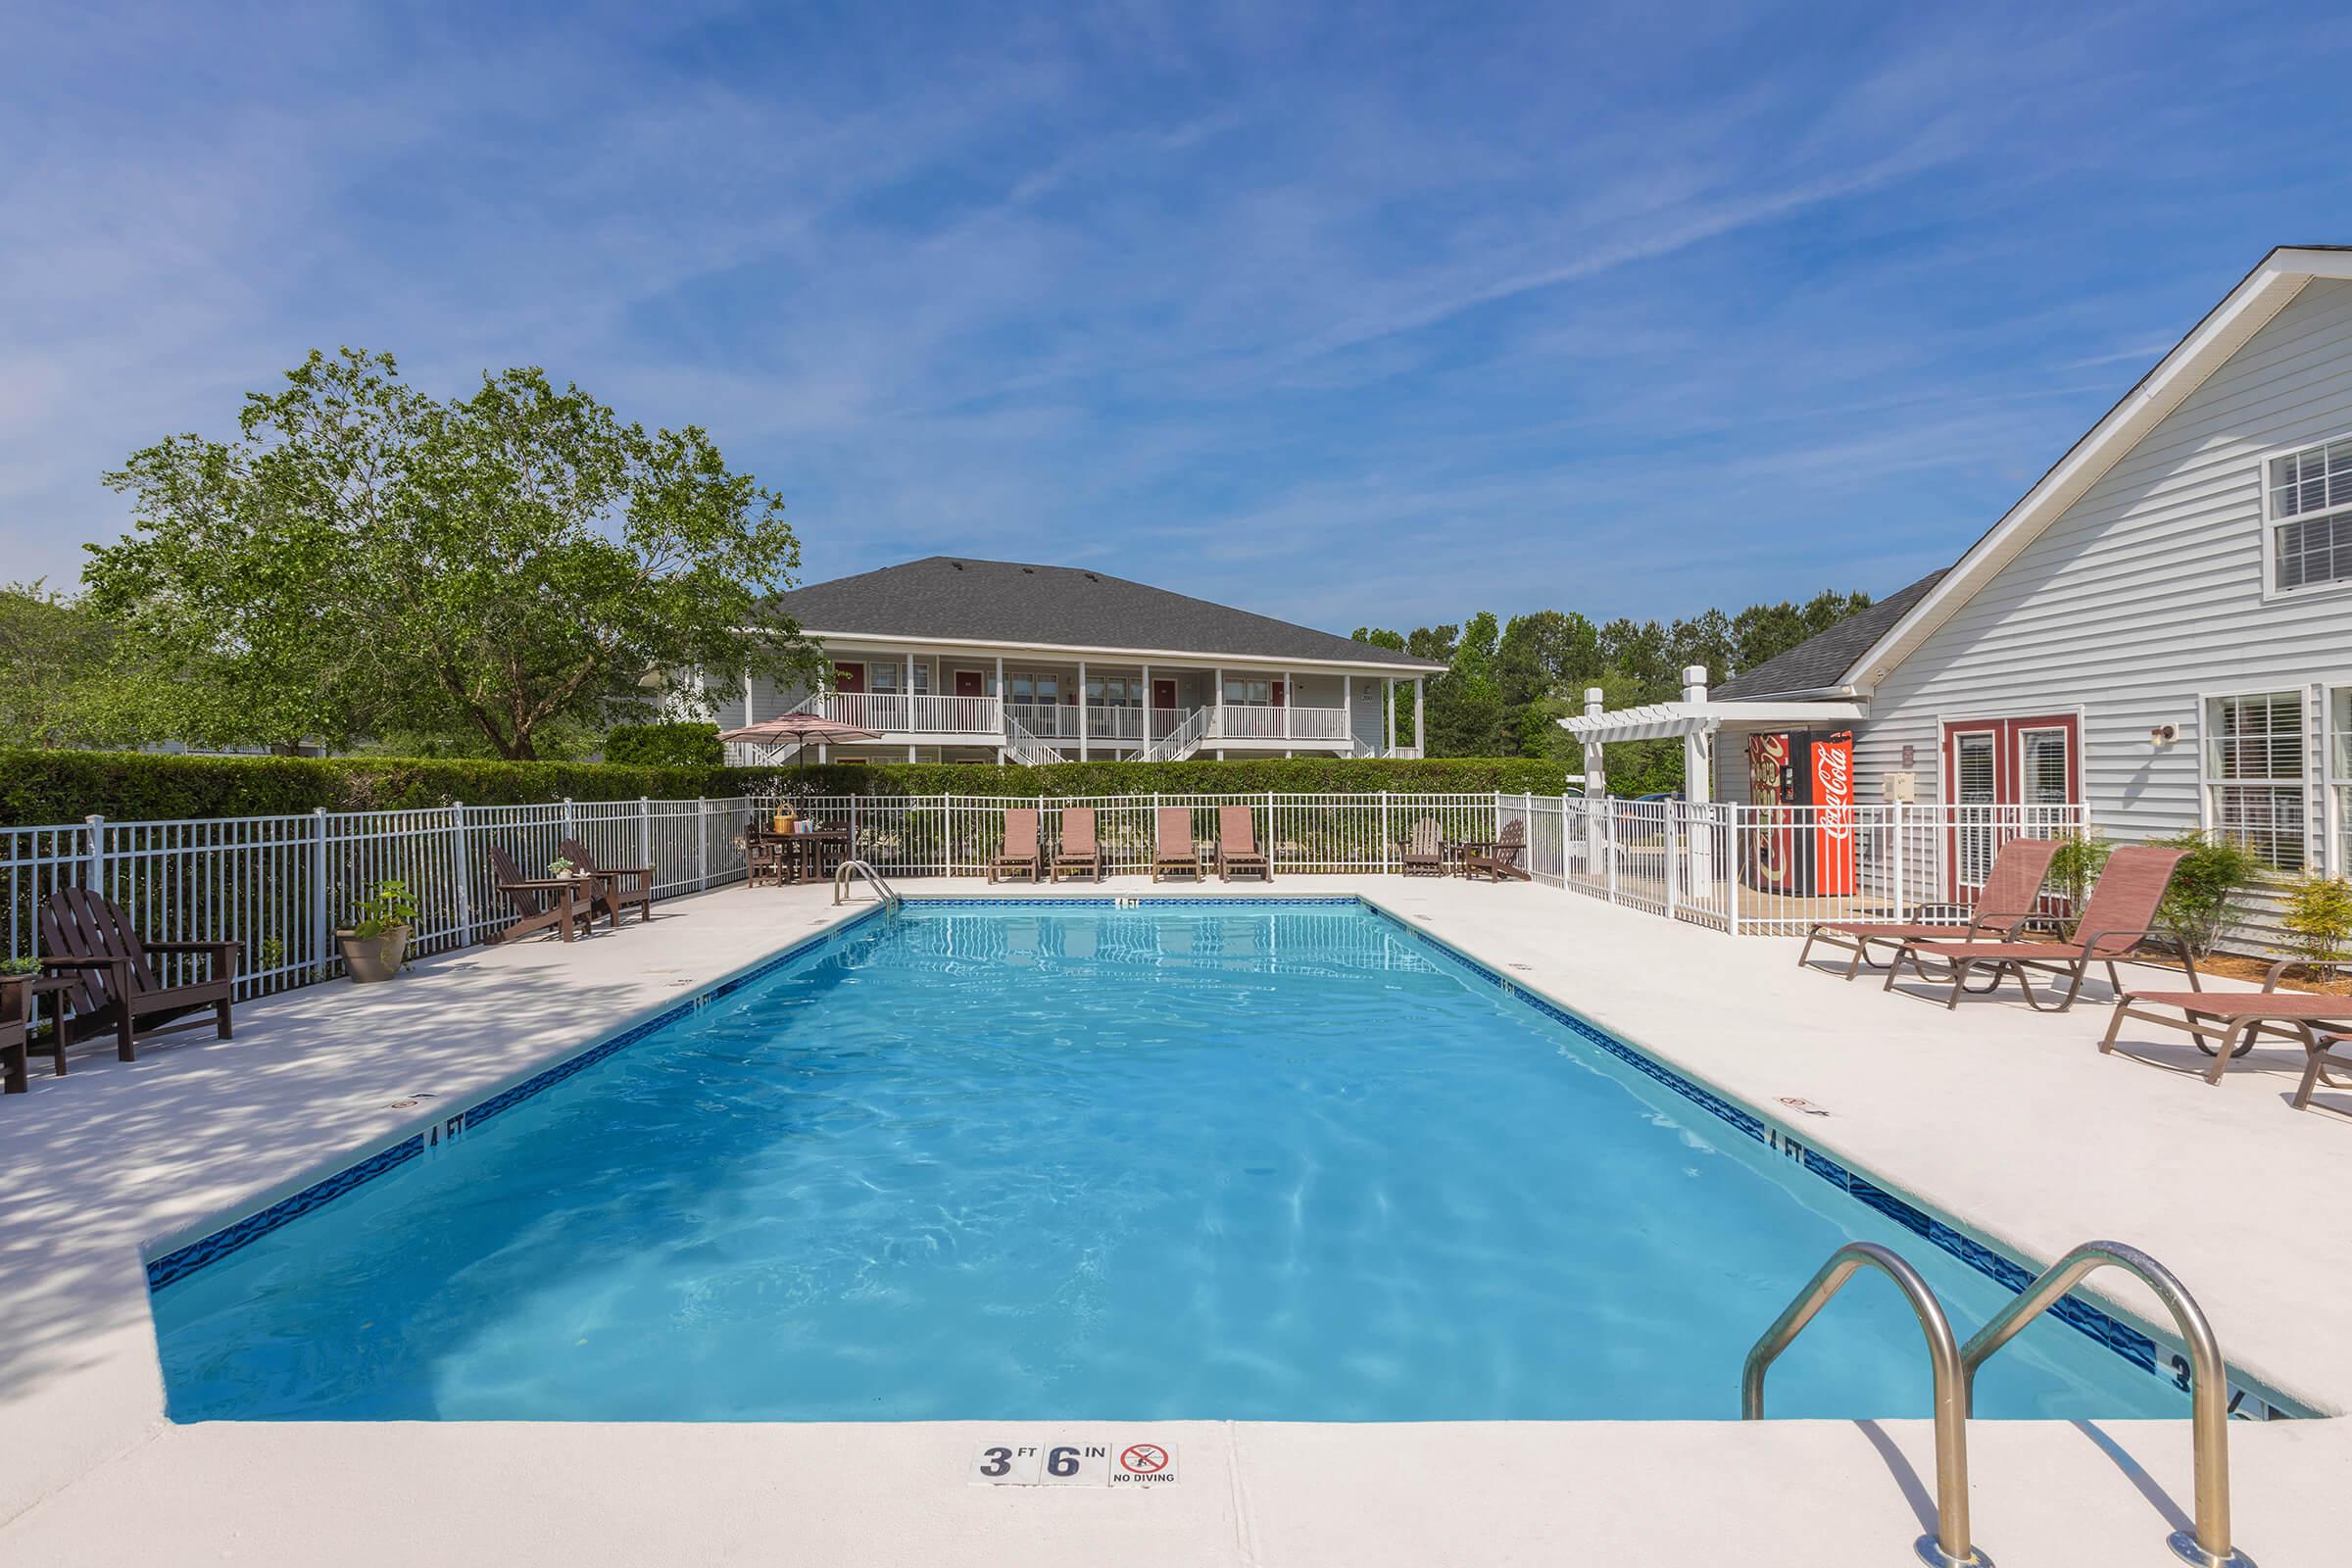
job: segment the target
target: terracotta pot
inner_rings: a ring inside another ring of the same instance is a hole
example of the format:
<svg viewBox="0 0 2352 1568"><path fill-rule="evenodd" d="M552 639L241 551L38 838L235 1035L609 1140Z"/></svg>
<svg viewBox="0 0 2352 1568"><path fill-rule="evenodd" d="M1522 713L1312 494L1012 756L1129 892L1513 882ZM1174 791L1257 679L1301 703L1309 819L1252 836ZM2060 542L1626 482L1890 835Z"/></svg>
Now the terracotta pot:
<svg viewBox="0 0 2352 1568"><path fill-rule="evenodd" d="M350 929L339 929L335 935L350 977L357 984L391 980L399 972L411 931L407 925L389 927L379 937L362 940Z"/></svg>

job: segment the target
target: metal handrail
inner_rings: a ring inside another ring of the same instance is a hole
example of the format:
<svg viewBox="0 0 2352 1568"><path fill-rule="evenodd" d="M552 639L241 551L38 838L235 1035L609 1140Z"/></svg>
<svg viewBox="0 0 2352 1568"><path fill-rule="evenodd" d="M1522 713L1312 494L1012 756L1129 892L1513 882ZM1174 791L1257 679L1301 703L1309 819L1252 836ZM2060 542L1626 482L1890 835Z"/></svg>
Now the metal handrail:
<svg viewBox="0 0 2352 1568"><path fill-rule="evenodd" d="M1762 1420L1765 1374L1770 1366L1858 1269L1871 1266L1886 1274L1903 1293L1924 1332L1934 1369L1936 1531L1916 1541L1915 1551L1932 1568L1989 1568L1989 1559L1971 1545L1966 1444L1967 1381L1959 1349L1947 1318L1928 1284L1901 1255L1877 1243L1851 1242L1837 1250L1751 1348L1741 1371L1741 1419Z"/></svg>
<svg viewBox="0 0 2352 1568"><path fill-rule="evenodd" d="M835 872L833 905L839 906L847 902L847 890L853 872L862 876L873 889L886 908L897 909L903 902L902 898L870 863L861 859L851 858L843 861Z"/></svg>
<svg viewBox="0 0 2352 1568"><path fill-rule="evenodd" d="M2086 1275L2103 1266L2120 1267L2139 1278L2168 1308L2187 1348L2190 1360L2194 1531L2170 1533L2167 1544L2178 1557L2200 1568L2252 1568L2251 1559L2231 1547L2228 1468L2228 1394L2226 1366L2208 1320L2180 1282L2163 1265L2135 1248L2109 1241L2092 1241L2075 1249L2040 1276L1967 1342L1960 1351L1966 1397L1973 1397L1973 1382L1978 1368Z"/></svg>

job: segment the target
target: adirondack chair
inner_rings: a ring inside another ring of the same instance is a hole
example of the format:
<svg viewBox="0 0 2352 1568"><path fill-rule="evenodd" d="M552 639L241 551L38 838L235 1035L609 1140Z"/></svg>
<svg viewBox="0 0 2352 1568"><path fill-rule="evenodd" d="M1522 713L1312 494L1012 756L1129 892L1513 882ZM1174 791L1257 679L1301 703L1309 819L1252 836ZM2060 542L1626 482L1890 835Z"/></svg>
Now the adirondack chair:
<svg viewBox="0 0 2352 1568"><path fill-rule="evenodd" d="M565 943L574 940L576 928L592 928L595 910L587 881L525 877L507 851L493 844L487 851L497 888L518 917L513 924L489 939L503 944L553 926Z"/></svg>
<svg viewBox="0 0 2352 1568"><path fill-rule="evenodd" d="M210 1011L220 1040L232 1039L231 1001L235 969L243 945L232 941L143 941L120 906L87 889L71 887L55 890L42 904L39 923L43 969L73 979L65 998L73 1018L59 1021L60 1066L64 1040L86 1038L110 1027L115 1031L119 1059L135 1061L138 1038L201 1025L201 1018L182 1024L173 1021ZM209 957L208 974L201 980L167 983L152 961L151 955L202 955ZM168 1024L172 1028L144 1028L149 1024Z"/></svg>
<svg viewBox="0 0 2352 1568"><path fill-rule="evenodd" d="M1412 827L1409 840L1401 852L1401 874L1443 875L1445 871L1445 846L1440 823L1434 816L1424 815L1416 820Z"/></svg>
<svg viewBox="0 0 2352 1568"><path fill-rule="evenodd" d="M619 927L623 910L632 906L639 910L641 922L650 922L652 915L654 866L612 866L599 863L581 840L566 837L559 843L558 854L590 875L592 907L607 912L614 929Z"/></svg>
<svg viewBox="0 0 2352 1568"><path fill-rule="evenodd" d="M1465 879L1483 876L1496 882L1511 878L1528 879L1529 873L1517 863L1525 848L1526 823L1516 818L1504 824L1497 839L1486 844L1461 846L1461 864Z"/></svg>

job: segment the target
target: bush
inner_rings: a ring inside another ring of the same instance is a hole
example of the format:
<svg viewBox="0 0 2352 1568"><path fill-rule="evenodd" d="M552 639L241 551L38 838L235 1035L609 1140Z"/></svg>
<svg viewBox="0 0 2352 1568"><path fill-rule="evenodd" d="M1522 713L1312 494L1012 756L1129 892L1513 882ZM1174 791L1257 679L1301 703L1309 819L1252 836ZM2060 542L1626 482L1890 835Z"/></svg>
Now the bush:
<svg viewBox="0 0 2352 1568"><path fill-rule="evenodd" d="M462 760L227 758L37 750L0 750L0 824L71 823L95 812L114 820L150 820L471 805L518 805L562 800L696 799L795 792L800 770ZM1561 793L1565 765L1539 760L1273 759L1253 761L1151 763L1072 762L1035 768L949 764L811 765L806 785L811 794L884 796L954 794L988 797L1258 793Z"/></svg>
<svg viewBox="0 0 2352 1568"><path fill-rule="evenodd" d="M2048 877L2050 885L2067 899L2070 919L2079 916L2088 893L2112 853L2113 845L2092 828L2069 830L2052 857Z"/></svg>
<svg viewBox="0 0 2352 1568"><path fill-rule="evenodd" d="M2223 929L2230 920L2234 897L2263 879L2267 863L2242 845L2195 830L2152 842L2187 852L2177 867L2157 918L2176 934L2195 957L2207 957L2218 944Z"/></svg>
<svg viewBox="0 0 2352 1568"><path fill-rule="evenodd" d="M2293 954L2317 971L2352 960L2352 882L2314 874L2297 879L2289 891L2282 925L2290 935Z"/></svg>
<svg viewBox="0 0 2352 1568"><path fill-rule="evenodd" d="M717 768L724 764L724 750L716 724L690 722L614 725L604 737L603 759L607 763L662 767Z"/></svg>

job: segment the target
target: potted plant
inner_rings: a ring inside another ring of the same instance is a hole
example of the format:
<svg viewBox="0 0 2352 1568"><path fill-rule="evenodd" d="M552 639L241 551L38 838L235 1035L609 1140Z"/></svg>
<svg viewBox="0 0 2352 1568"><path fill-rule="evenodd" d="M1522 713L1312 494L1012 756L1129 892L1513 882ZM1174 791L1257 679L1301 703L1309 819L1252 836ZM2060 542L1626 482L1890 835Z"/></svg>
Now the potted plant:
<svg viewBox="0 0 2352 1568"><path fill-rule="evenodd" d="M390 980L403 965L406 946L418 912L405 881L387 880L377 883L372 893L358 900L352 926L337 929L336 936L350 978L359 984Z"/></svg>
<svg viewBox="0 0 2352 1568"><path fill-rule="evenodd" d="M567 858L560 856L549 862L548 871L550 877L559 880L573 880L579 875L578 867Z"/></svg>

